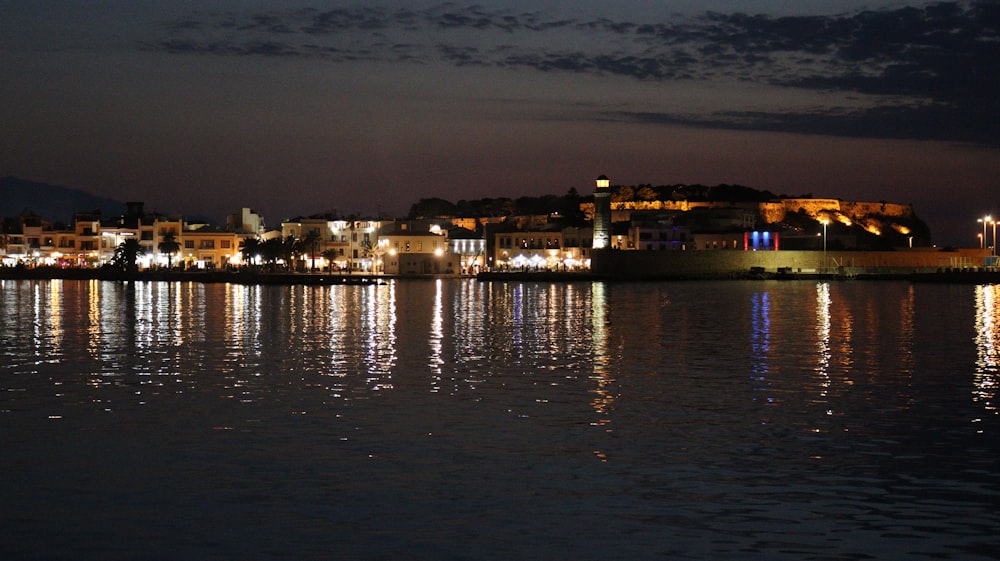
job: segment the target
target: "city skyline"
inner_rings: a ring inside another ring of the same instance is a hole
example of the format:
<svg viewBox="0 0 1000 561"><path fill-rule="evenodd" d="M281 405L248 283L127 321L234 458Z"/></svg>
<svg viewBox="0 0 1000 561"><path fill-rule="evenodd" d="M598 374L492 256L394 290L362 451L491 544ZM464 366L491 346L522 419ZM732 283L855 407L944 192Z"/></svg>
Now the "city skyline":
<svg viewBox="0 0 1000 561"><path fill-rule="evenodd" d="M1000 214L995 183L1000 171L997 87L1000 73L1000 7L995 2L895 2L890 5L848 1L811 2L806 8L774 2L717 1L627 6L585 3L568 10L555 2L431 3L210 2L188 3L131 2L95 8L86 3L4 3L0 68L11 86L0 93L0 114L7 130L0 148L0 174L71 187L118 200L145 200L148 207L220 217L242 207L265 209L277 219L334 209L341 213L403 215L418 198L469 199L591 192L595 176L606 173L615 184L739 184L773 193L912 204L940 244L976 245L977 217Z"/></svg>

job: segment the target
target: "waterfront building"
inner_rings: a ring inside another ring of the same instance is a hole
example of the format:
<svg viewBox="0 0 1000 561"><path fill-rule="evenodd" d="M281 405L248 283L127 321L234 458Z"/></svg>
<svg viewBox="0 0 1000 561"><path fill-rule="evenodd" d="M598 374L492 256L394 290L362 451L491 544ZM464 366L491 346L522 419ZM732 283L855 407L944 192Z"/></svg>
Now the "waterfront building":
<svg viewBox="0 0 1000 561"><path fill-rule="evenodd" d="M474 231L463 227L452 226L447 228L448 234L448 248L449 252L459 257L462 275L474 275L484 269L486 264L486 240Z"/></svg>
<svg viewBox="0 0 1000 561"><path fill-rule="evenodd" d="M493 261L495 269L571 270L589 267L590 254L593 229L585 227L562 227L557 223L550 223L544 227L524 230L510 229L494 233L494 256Z"/></svg>
<svg viewBox="0 0 1000 561"><path fill-rule="evenodd" d="M334 220L329 225L330 236L335 242L338 253L338 267L352 271L371 272L375 266L375 262L381 226L383 222L371 219L349 219L345 220Z"/></svg>
<svg viewBox="0 0 1000 561"><path fill-rule="evenodd" d="M385 253L381 258L383 264L381 270L384 274L405 276L445 274L459 274L461 270L460 255L450 252L447 229L435 222L421 220L411 221L404 220L383 223L377 246Z"/></svg>
<svg viewBox="0 0 1000 561"><path fill-rule="evenodd" d="M290 237L299 240L306 240L311 247L304 248L306 258L311 266L314 261L317 269L322 270L355 272L360 271L371 271L381 223L377 220L365 219L340 219L330 215L314 215L307 218L300 217L281 223L281 235L285 238Z"/></svg>
<svg viewBox="0 0 1000 561"><path fill-rule="evenodd" d="M79 212L74 215L74 229L73 227L75 245L76 265L93 267L99 264L100 233L101 227L101 212Z"/></svg>
<svg viewBox="0 0 1000 561"><path fill-rule="evenodd" d="M658 251L686 251L693 248L694 238L688 227L674 224L673 220L669 218L652 217L647 215L641 218L634 217L628 231L627 241L624 248L619 245L619 249Z"/></svg>
<svg viewBox="0 0 1000 561"><path fill-rule="evenodd" d="M235 233L205 224L186 224L180 240L180 260L185 268L208 269L215 269L238 265L241 261L239 253L239 243L242 237Z"/></svg>
<svg viewBox="0 0 1000 561"><path fill-rule="evenodd" d="M182 246L182 234L184 230L184 220L180 217L173 217L157 216L153 224L154 240L153 238L151 261L154 267L166 267L175 265L180 261L179 256L179 250ZM169 253L163 252L164 242L171 240L175 243L178 250Z"/></svg>

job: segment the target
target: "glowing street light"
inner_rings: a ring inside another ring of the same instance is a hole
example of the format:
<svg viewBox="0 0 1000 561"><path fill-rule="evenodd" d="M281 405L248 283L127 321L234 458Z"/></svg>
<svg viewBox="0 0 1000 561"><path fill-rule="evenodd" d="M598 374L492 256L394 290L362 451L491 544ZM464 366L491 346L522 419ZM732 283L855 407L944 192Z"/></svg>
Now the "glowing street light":
<svg viewBox="0 0 1000 561"><path fill-rule="evenodd" d="M824 270L827 266L827 227L830 221L826 219L819 220L823 226L823 264Z"/></svg>
<svg viewBox="0 0 1000 561"><path fill-rule="evenodd" d="M992 253L993 257L997 255L997 248L996 244L997 240L996 233L997 220L992 220L991 224L993 228L993 236Z"/></svg>
<svg viewBox="0 0 1000 561"><path fill-rule="evenodd" d="M982 235L980 239L981 243L981 249L985 249L987 226L987 224L991 221L991 217L992 216L988 215L980 219L977 219L977 222L982 222L983 226L983 231Z"/></svg>

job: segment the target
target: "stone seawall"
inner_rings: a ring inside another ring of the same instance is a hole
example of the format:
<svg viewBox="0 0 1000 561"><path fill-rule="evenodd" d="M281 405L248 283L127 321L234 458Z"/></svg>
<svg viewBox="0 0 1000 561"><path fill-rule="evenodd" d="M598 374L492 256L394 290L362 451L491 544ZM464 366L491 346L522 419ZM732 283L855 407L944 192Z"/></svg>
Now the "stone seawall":
<svg viewBox="0 0 1000 561"><path fill-rule="evenodd" d="M928 273L948 269L983 268L985 254L981 249L968 250L942 251L935 248L891 251L746 251L650 251L592 250L592 273L607 278L700 278L721 277L746 274L754 270L769 273L783 272L813 274L824 272L839 272L847 274L899 274Z"/></svg>

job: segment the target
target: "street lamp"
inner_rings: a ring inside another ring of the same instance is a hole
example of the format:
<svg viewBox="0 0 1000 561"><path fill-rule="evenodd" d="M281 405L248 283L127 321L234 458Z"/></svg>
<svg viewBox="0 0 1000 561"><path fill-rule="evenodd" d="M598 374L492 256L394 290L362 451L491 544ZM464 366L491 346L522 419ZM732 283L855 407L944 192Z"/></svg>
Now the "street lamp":
<svg viewBox="0 0 1000 561"><path fill-rule="evenodd" d="M827 267L827 227L829 223L829 220L824 219L820 221L823 226L823 268L826 269Z"/></svg>
<svg viewBox="0 0 1000 561"><path fill-rule="evenodd" d="M989 223L993 225L993 256L995 257L997 253L997 221L995 220Z"/></svg>
<svg viewBox="0 0 1000 561"><path fill-rule="evenodd" d="M983 232L981 238L981 249L985 249L986 236L987 228L988 223L991 221L991 217L992 216L988 215L980 219L977 219L977 222L982 222L983 226Z"/></svg>

